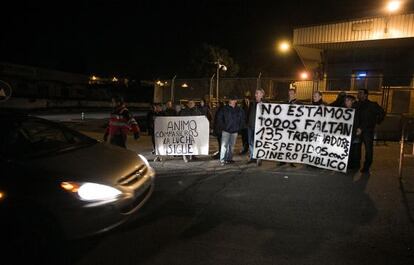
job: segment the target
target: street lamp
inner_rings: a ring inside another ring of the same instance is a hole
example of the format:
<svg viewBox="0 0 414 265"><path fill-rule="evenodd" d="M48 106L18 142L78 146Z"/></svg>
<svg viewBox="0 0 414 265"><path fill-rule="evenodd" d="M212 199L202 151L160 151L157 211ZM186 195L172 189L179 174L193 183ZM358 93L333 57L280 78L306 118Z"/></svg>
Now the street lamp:
<svg viewBox="0 0 414 265"><path fill-rule="evenodd" d="M217 65L216 76L217 76L216 81L216 89L217 103L219 100L219 76L220 70L225 71L227 71L227 66L224 66L226 65L220 63L220 61L216 61L215 64Z"/></svg>
<svg viewBox="0 0 414 265"><path fill-rule="evenodd" d="M398 11L401 7L401 1L392 1L388 2L388 3L386 7L388 13L394 13Z"/></svg>
<svg viewBox="0 0 414 265"><path fill-rule="evenodd" d="M310 77L309 76L308 72L304 71L300 73L300 77L302 80L306 80Z"/></svg>
<svg viewBox="0 0 414 265"><path fill-rule="evenodd" d="M385 19L385 24L384 33L387 34L388 32L388 26L391 15L394 14L400 10L402 5L402 2L397 0L394 0L387 3L386 8L387 15Z"/></svg>
<svg viewBox="0 0 414 265"><path fill-rule="evenodd" d="M290 51L291 47L290 43L287 41L282 41L278 43L278 48L279 52L284 53L286 53Z"/></svg>
<svg viewBox="0 0 414 265"><path fill-rule="evenodd" d="M181 87L186 88L188 87L188 84L187 83L183 83L181 86Z"/></svg>

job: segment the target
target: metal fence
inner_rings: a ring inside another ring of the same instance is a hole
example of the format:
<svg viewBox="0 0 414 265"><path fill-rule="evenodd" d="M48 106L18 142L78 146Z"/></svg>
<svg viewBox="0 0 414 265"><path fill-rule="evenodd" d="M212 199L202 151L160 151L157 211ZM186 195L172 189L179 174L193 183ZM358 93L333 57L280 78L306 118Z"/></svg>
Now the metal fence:
<svg viewBox="0 0 414 265"><path fill-rule="evenodd" d="M184 99L208 99L215 102L217 98L226 100L225 99L231 96L242 98L246 96L250 97L254 96L256 88L262 88L265 92L265 97L269 99L287 100L288 90L293 80L280 78L221 78L217 89L216 80L212 78L202 78L200 79L188 78L186 79L177 79L173 81L171 80L162 83L158 90L159 95L156 101L164 102L169 100L178 101Z"/></svg>

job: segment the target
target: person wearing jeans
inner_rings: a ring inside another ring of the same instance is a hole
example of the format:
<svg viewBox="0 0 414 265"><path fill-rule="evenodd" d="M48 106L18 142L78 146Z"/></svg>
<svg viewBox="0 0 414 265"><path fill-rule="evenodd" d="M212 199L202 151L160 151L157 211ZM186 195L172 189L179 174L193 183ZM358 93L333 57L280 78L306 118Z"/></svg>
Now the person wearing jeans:
<svg viewBox="0 0 414 265"><path fill-rule="evenodd" d="M233 161L233 154L234 148L238 134L237 132L235 133L229 133L223 130L221 140L221 145L220 160L221 164L230 163L234 162Z"/></svg>
<svg viewBox="0 0 414 265"><path fill-rule="evenodd" d="M221 138L220 159L220 164L223 166L229 163L234 163L233 158L232 160L234 145L235 145L238 133L244 124L244 112L241 108L237 106L237 97L230 97L228 105L223 107L223 108L218 114L217 121L219 128L222 132Z"/></svg>

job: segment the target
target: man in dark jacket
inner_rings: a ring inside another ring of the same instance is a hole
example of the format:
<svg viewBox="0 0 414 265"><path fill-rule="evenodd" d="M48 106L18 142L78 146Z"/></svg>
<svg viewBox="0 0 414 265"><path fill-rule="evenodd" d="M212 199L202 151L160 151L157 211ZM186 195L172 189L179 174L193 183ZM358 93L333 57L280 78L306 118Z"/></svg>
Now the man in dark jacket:
<svg viewBox="0 0 414 265"><path fill-rule="evenodd" d="M363 167L360 172L369 175L370 171L370 167L373 161L373 151L374 133L376 125L382 122L385 117L385 113L383 109L375 102L370 101L368 98L368 90L364 89L360 89L358 92L357 115L357 134L360 134L361 141L364 145L365 149L365 159ZM362 144L360 144L356 151L356 156L358 161L362 160L361 159L361 148Z"/></svg>
<svg viewBox="0 0 414 265"><path fill-rule="evenodd" d="M165 112L165 116L177 116L177 113L172 103L172 101L167 101L166 104L166 108L164 112Z"/></svg>
<svg viewBox="0 0 414 265"><path fill-rule="evenodd" d="M327 105L326 102L323 101L323 97L321 92L320 91L316 91L313 93L312 100L312 105Z"/></svg>
<svg viewBox="0 0 414 265"><path fill-rule="evenodd" d="M297 96L296 89L289 89L288 92L288 101L285 103L293 105L296 104L302 104L302 102L297 99ZM280 162L276 164L280 166L286 165L286 162ZM294 163L290 163L291 168L292 167L296 167ZM313 97L313 101L315 100ZM315 96L315 94L312 95Z"/></svg>
<svg viewBox="0 0 414 265"><path fill-rule="evenodd" d="M180 111L180 116L198 116L202 115L200 111L196 108L195 102L193 100L189 100L186 107Z"/></svg>
<svg viewBox="0 0 414 265"><path fill-rule="evenodd" d="M342 91L337 95L337 96L336 100L330 104L330 106L335 107L345 107L345 99L347 95L346 92Z"/></svg>
<svg viewBox="0 0 414 265"><path fill-rule="evenodd" d="M195 102L193 100L189 100L187 104L187 107L182 110L181 109L180 116L200 116L202 115L200 111L196 108ZM196 158L191 155L183 155L183 159L185 163L186 163L194 158Z"/></svg>
<svg viewBox="0 0 414 265"><path fill-rule="evenodd" d="M348 161L348 170L352 170L356 169L358 170L360 166L360 158L356 157L356 151L360 145L360 131L357 131L356 124L358 124L358 115L356 111L355 110L352 135ZM356 108L356 99L355 97L351 95L347 95L345 98L345 107L348 108Z"/></svg>
<svg viewBox="0 0 414 265"><path fill-rule="evenodd" d="M248 163L257 162L253 159L254 141L255 131L256 117L256 113L257 105L263 102L263 100L265 93L263 89L256 89L255 94L255 101L250 102L249 107L247 122L248 138L250 153Z"/></svg>
<svg viewBox="0 0 414 265"><path fill-rule="evenodd" d="M288 100L287 104L302 104L297 98L296 90L294 89L289 89L288 94Z"/></svg>
<svg viewBox="0 0 414 265"><path fill-rule="evenodd" d="M245 122L243 127L241 129L240 133L242 137L242 150L240 151L240 155L243 155L248 153L249 149L248 131L247 127L248 121L248 115L246 115L248 113L249 109L250 101L248 97L245 97L242 102L241 106L245 114Z"/></svg>
<svg viewBox="0 0 414 265"><path fill-rule="evenodd" d="M244 122L244 113L242 109L237 106L237 98L233 96L230 97L228 105L223 108L218 114L218 121L219 125L222 130L221 146L220 159L220 163L222 166L228 163L232 163L234 162L232 158L233 154L233 150L235 145L238 133L242 127Z"/></svg>
<svg viewBox="0 0 414 265"><path fill-rule="evenodd" d="M222 128L221 130L218 118L220 116L219 113L221 112L225 105L224 102L220 101L219 101L216 107L215 114L214 112L213 129L213 134L215 135L218 142L218 151L213 155L213 159L218 159L220 158L221 142Z"/></svg>
<svg viewBox="0 0 414 265"><path fill-rule="evenodd" d="M155 140L154 129L155 121L156 117L160 116L164 116L164 114L160 105L156 103L152 104L152 110L147 113L147 121L148 135L152 137L151 138L153 149L152 154L155 154ZM158 157L155 158L158 159Z"/></svg>
<svg viewBox="0 0 414 265"><path fill-rule="evenodd" d="M200 105L198 108L201 114L205 116L211 124L212 118L212 114L209 106L203 98L202 100L201 98Z"/></svg>

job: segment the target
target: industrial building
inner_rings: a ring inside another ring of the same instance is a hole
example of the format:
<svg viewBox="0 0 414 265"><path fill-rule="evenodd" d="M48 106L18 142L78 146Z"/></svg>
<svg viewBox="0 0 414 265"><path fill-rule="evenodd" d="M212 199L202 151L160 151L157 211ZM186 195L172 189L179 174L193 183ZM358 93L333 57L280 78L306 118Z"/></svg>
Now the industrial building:
<svg viewBox="0 0 414 265"><path fill-rule="evenodd" d="M358 89L365 88L370 91L371 99L376 101L384 107L388 113L414 113L414 30L414 13L408 14L391 14L380 17L364 18L319 25L305 26L294 29L293 36L293 46L307 71L311 74L310 81L294 82L300 98L308 99L315 89L322 91L327 101L333 101L339 91L347 91L354 94Z"/></svg>

